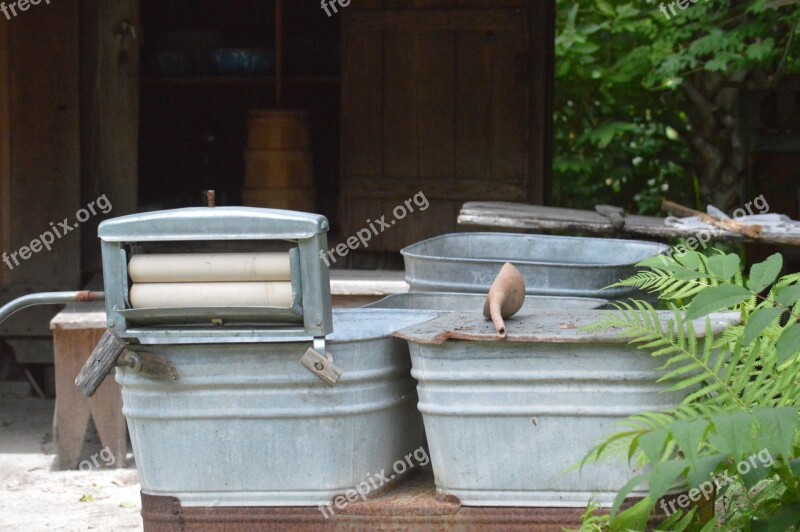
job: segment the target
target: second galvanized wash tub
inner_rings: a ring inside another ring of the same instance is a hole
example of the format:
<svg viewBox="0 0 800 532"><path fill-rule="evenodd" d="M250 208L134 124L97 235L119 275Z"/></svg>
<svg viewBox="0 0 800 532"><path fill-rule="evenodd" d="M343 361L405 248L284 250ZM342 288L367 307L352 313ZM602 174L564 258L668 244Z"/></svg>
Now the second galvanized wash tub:
<svg viewBox="0 0 800 532"><path fill-rule="evenodd" d="M151 351L171 361L181 378L176 381L158 381L124 368L117 368L117 381L122 385L123 401L143 494L176 496L184 506L303 506L327 504L333 496L347 491L383 469L389 471L394 462L423 445L423 433L406 342L390 337L393 330L435 317L436 313L398 310L345 309L333 311L334 332L328 336L327 349L344 372L335 387L327 387L298 363L309 343L290 339L259 343L199 344L131 346L130 351Z"/></svg>
<svg viewBox="0 0 800 532"><path fill-rule="evenodd" d="M411 245L401 251L404 257L407 281L413 291L486 293L505 262L512 262L524 276L527 295L594 297L610 299L641 298L643 294L638 289L625 287L605 288L636 273L635 264L643 259L668 252L669 246L652 242L627 240L503 233L457 233L438 236Z"/></svg>
<svg viewBox="0 0 800 532"><path fill-rule="evenodd" d="M592 499L607 505L635 472L622 464L586 466L582 472L570 471L603 436L610 434L624 417L647 411L661 411L676 405L683 396L665 392L666 386L655 382L661 374L658 361L628 345L613 331L587 333L580 330L583 326L599 321L606 311L542 311L507 320L507 337L500 341L491 323L478 314L453 313L397 331L396 335L409 341L414 377L418 380L419 408L423 416L438 494L456 496L464 506L583 507ZM734 317L713 315L714 331L722 330ZM672 313L662 313L665 322Z"/></svg>

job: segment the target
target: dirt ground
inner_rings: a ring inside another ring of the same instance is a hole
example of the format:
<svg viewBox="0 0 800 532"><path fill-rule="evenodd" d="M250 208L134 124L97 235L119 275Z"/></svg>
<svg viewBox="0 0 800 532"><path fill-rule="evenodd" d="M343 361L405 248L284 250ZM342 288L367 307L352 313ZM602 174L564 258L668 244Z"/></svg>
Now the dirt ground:
<svg viewBox="0 0 800 532"><path fill-rule="evenodd" d="M94 468L88 471L59 471L52 434L54 401L39 399L31 395L29 384L22 382L0 382L0 530L18 530L28 532L101 530L105 531L142 530L139 485L135 468L119 469ZM100 450L100 444L90 438L84 446L85 459Z"/></svg>

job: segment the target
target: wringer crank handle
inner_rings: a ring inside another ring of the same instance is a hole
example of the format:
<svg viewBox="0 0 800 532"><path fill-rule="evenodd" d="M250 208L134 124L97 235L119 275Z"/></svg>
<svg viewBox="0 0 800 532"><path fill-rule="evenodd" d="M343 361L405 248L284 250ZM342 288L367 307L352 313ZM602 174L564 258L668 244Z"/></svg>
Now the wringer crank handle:
<svg viewBox="0 0 800 532"><path fill-rule="evenodd" d="M301 360L301 364L314 374L328 386L333 387L338 381L343 371L333 363L333 358L325 349L325 337L314 337L313 347L308 349Z"/></svg>
<svg viewBox="0 0 800 532"><path fill-rule="evenodd" d="M142 373L154 378L173 380L178 380L179 377L177 371L170 361L162 357L148 353L139 352L135 353L127 351L128 344L117 335L114 331L109 329L103 335L89 358L76 378L74 383L85 397L92 397L104 380L116 366L129 368L138 373Z"/></svg>
<svg viewBox="0 0 800 532"><path fill-rule="evenodd" d="M73 292L48 292L29 294L15 299L9 302L0 308L0 324L13 314L22 309L38 305L61 305L69 303L86 303L105 300L105 296L104 292L87 291L77 291Z"/></svg>

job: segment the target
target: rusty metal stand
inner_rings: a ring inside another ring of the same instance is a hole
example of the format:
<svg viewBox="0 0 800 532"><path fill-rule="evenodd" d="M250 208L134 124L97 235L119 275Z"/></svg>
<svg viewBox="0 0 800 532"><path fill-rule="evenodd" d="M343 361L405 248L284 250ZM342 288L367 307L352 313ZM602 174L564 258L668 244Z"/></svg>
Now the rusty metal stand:
<svg viewBox="0 0 800 532"><path fill-rule="evenodd" d="M449 497L441 500L436 497L431 471L400 482L397 488L372 499L350 503L326 517L320 509L313 507L183 507L177 498L142 494L142 514L145 532L233 531L274 531L298 532L302 531L329 532L390 530L394 532L415 531L463 531L542 532L558 531L563 527L579 528L583 508L466 507L462 507L457 499Z"/></svg>

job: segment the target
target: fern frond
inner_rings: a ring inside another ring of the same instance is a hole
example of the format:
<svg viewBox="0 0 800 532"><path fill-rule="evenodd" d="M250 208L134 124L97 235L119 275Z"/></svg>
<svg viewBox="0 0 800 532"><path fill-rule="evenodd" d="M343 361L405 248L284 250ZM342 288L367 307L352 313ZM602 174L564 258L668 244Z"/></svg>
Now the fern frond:
<svg viewBox="0 0 800 532"><path fill-rule="evenodd" d="M699 272L691 272L685 269L682 278L675 278L675 272L654 267L649 270L640 271L633 276L615 283L610 287L635 287L649 293L658 293L660 299L669 299L673 300L690 297L711 286L719 284L707 275Z"/></svg>
<svg viewBox="0 0 800 532"><path fill-rule="evenodd" d="M788 286L794 284L800 284L800 272L798 273L790 274L783 277L776 282L774 286L777 288Z"/></svg>
<svg viewBox="0 0 800 532"><path fill-rule="evenodd" d="M669 382L671 386L670 391L678 391L687 390L692 401L702 397L713 403L737 403L744 407L739 397L742 387L735 388L720 376L720 370L726 363L715 358L714 341L710 320L705 320L706 337L698 340L692 321L685 320L681 311L673 310L673 318L664 327L655 309L649 303L642 301L616 304L618 312L613 324L620 329L620 334L639 349L650 352L653 357L666 359L660 369L669 370L658 382Z"/></svg>

